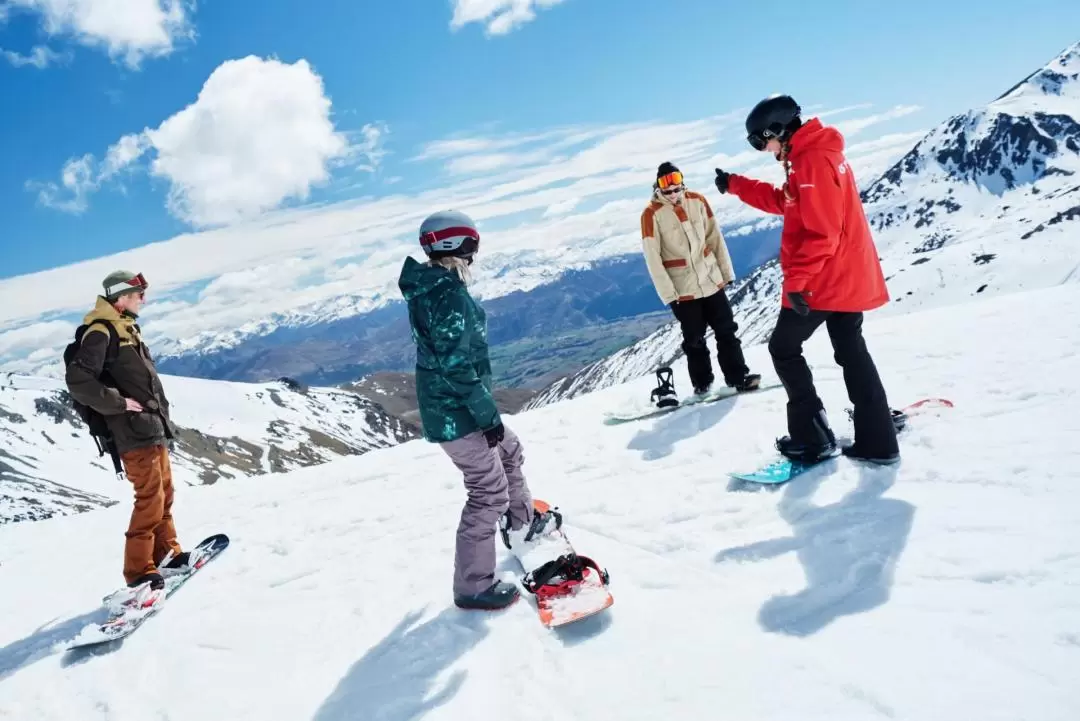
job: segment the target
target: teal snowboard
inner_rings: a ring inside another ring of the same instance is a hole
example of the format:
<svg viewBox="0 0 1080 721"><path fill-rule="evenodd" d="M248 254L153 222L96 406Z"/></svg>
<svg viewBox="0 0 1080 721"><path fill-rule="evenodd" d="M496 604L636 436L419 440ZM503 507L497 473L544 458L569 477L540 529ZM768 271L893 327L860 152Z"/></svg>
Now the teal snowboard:
<svg viewBox="0 0 1080 721"><path fill-rule="evenodd" d="M733 479L766 485L777 485L785 483L815 468L839 455L839 450L838 453L815 462L794 461L784 457L779 458L755 470L744 472L734 472L729 474Z"/></svg>
<svg viewBox="0 0 1080 721"><path fill-rule="evenodd" d="M733 387L723 386L702 395L693 395L682 401L678 405L660 408L652 406L642 410L635 410L624 413L618 412L607 414L604 421L604 425L615 425L662 416L686 407L714 402L740 395L749 395L784 387L779 383L761 385L756 389L740 392Z"/></svg>
<svg viewBox="0 0 1080 721"><path fill-rule="evenodd" d="M840 455L839 449L835 454L815 462L802 462L790 460L782 456L754 470L729 473L730 477L738 480L766 485L777 485L785 483ZM955 405L950 400L942 398L926 398L915 402L899 410L892 410L894 424L899 434L907 427L907 422L910 416L918 414L923 408L931 408L938 407L951 408ZM848 409L849 419L853 413ZM842 439L838 439L838 449Z"/></svg>

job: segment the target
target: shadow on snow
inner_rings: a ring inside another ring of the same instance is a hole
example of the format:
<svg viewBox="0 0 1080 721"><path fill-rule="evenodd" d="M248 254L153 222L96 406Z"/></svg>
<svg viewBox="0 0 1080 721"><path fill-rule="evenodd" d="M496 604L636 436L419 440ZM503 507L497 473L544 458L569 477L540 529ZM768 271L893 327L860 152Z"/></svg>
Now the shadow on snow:
<svg viewBox="0 0 1080 721"><path fill-rule="evenodd" d="M869 611L888 602L896 562L907 544L916 508L908 502L882 497L895 481L897 467L881 468L861 467L858 486L835 503L818 507L811 500L824 479L837 469L835 463L830 463L831 472L812 471L786 484L778 507L781 517L792 526L793 536L763 541L722 551L714 559L719 563L729 561L763 561L794 551L803 567L807 581L807 588L792 595L777 595L765 602L759 614L759 623L767 631L795 636L806 636L816 633L840 617Z"/></svg>
<svg viewBox="0 0 1080 721"><path fill-rule="evenodd" d="M390 633L352 666L313 717L313 721L351 721L356 718L371 721L411 721L448 702L461 690L467 674L464 670L455 671L441 684L436 684L439 676L488 635L487 615L449 608L418 626L423 610L408 613Z"/></svg>
<svg viewBox="0 0 1080 721"><path fill-rule="evenodd" d="M97 608L92 611L66 620L55 625L51 625L55 620L40 627L27 637L11 643L0 650L0 681L43 658L61 650L58 645L72 640L85 626L104 622L107 618L107 609Z"/></svg>
<svg viewBox="0 0 1080 721"><path fill-rule="evenodd" d="M717 425L734 409L739 397L731 397L674 411L667 415L662 416L647 430L639 431L628 444L628 449L642 451L642 460L649 461L657 460L671 455L678 443L689 439Z"/></svg>

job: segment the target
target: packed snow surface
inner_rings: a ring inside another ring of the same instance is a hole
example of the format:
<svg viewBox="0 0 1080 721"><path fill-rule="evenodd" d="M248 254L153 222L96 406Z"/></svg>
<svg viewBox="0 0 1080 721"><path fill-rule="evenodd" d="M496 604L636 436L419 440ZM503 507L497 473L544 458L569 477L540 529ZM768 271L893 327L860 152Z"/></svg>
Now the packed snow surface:
<svg viewBox="0 0 1080 721"><path fill-rule="evenodd" d="M925 397L948 397L956 407L915 415L902 438L903 462L888 470L839 459L774 490L731 485L726 474L770 461L772 439L783 432L785 393L774 390L685 409L653 420L610 427L601 423L606 410L647 396L653 381L643 378L508 419L526 445L526 470L534 495L559 506L573 544L610 571L615 605L600 615L554 632L541 627L529 597L498 614L460 611L450 602L454 534L464 494L459 475L437 446L418 441L283 474L178 489L175 511L182 542L191 545L211 533L227 532L233 545L167 602L165 609L124 641L93 653L64 652L62 644L99 615L100 598L119 584L127 503L70 517L0 526L0 718L31 720L365 721L727 719L742 721L841 719L1072 721L1080 716L1080 364L1080 326L1070 313L1080 304L1080 285L1067 285L893 317L870 315L866 332L895 408ZM843 381L823 328L807 347L817 381L838 434L850 434ZM773 380L764 346L749 348L751 366ZM499 546L500 574L513 578L516 565ZM684 366L677 364L677 389L688 389Z"/></svg>

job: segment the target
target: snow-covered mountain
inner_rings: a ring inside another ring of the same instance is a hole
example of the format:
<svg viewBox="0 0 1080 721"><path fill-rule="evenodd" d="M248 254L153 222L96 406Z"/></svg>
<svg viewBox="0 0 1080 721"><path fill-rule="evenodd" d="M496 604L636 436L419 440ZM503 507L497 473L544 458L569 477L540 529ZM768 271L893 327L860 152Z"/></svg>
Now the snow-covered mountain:
<svg viewBox="0 0 1080 721"><path fill-rule="evenodd" d="M416 438L416 429L353 392L328 388L307 388L287 380L265 384L248 384L162 376L179 432L172 457L175 483L186 485L201 485L320 464L340 456L361 454ZM0 378L0 524L28 520L38 520L105 507L130 499L130 483L116 478L110 456L99 457L96 446L72 408L61 380L9 375Z"/></svg>
<svg viewBox="0 0 1080 721"><path fill-rule="evenodd" d="M95 649L65 651L65 644L102 617L101 598L119 585L125 504L69 518L0 527L0 719L43 721L453 721L503 718L519 721L875 721L1075 721L1080 704L1080 520L1078 378L1080 323L1061 321L1061 309L1080 305L1080 285L995 297L878 321L873 347L895 404L944 395L956 406L915 412L901 438L903 461L881 469L837 459L773 491L728 483L727 472L751 468L772 457L772 442L785 417L782 391L744 396L638 423L605 427L604 411L647 394L647 377L518 416L507 422L525 442L525 473L534 496L558 505L574 546L609 571L615 604L603 614L554 631L541 627L530 595L499 614L461 611L450 600L455 534L465 496L460 474L439 448L420 440L286 474L180 489L175 519L183 544L226 531L233 543L130 637ZM850 434L844 386L825 336L807 343L824 401L838 430ZM518 568L495 537L497 576L519 582ZM1023 326L1025 371L1017 373L1017 350L1001 333ZM748 349L753 365L768 364L765 347Z"/></svg>
<svg viewBox="0 0 1080 721"><path fill-rule="evenodd" d="M537 149L532 161L475 175L470 181L433 158L433 174L421 173L423 187L381 186L375 195L273 212L247 222L180 235L120 252L0 281L0 371L57 378L63 371L55 362L97 294L101 277L120 267L144 270L151 284L149 302L139 320L162 370L178 375L259 382L287 376L320 386L341 384L377 371L408 371L406 334L399 332L405 315L396 281L405 255L421 256L415 230L427 214L444 206L468 210L482 226L485 251L474 269L473 292L485 302L492 331L504 337L497 344L541 342L549 337L598 325L621 334L611 323L663 308L649 286L640 252L640 214L649 200L656 166L667 159L684 167L691 187L708 190L717 157L747 171L775 172L770 159L745 149L735 111L686 123L604 126ZM868 114L865 105L828 109L852 140L848 159L861 175L878 176L904 153L918 134L903 120L903 133L894 122L921 108L903 105ZM728 234L733 262L739 272L747 272L775 252L778 224L750 208L728 205L716 215ZM602 357L625 340L605 348L575 350L570 365L538 369L530 378L510 377L515 384L545 381ZM30 305L22 300L42 286L54 289L49 297ZM545 360L540 352L525 360Z"/></svg>
<svg viewBox="0 0 1080 721"><path fill-rule="evenodd" d="M893 301L874 315L887 315L960 302L974 297L1080 282L1080 98L1080 42L985 106L950 118L932 130L881 177L861 180L864 200ZM637 377L681 357L679 327L674 322L640 342L547 387L527 406L533 408ZM729 291L744 344L762 342L771 331L779 304L782 276L776 260L763 265Z"/></svg>

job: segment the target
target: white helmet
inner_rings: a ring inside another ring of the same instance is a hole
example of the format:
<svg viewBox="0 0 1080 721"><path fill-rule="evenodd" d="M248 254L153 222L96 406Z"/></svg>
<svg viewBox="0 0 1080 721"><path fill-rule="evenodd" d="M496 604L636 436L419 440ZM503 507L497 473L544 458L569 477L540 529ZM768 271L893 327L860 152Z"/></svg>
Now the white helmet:
<svg viewBox="0 0 1080 721"><path fill-rule="evenodd" d="M474 222L464 213L448 210L434 213L424 220L420 227L419 238L422 247L429 258L436 258L452 256L461 257L470 259L477 252L480 238Z"/></svg>

